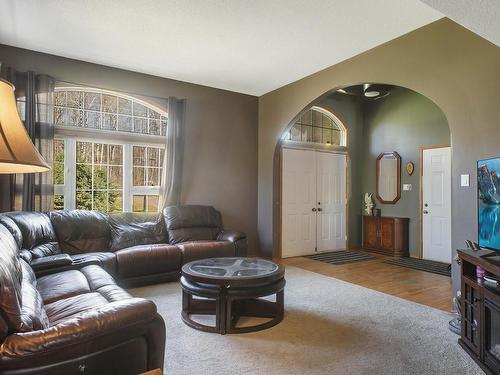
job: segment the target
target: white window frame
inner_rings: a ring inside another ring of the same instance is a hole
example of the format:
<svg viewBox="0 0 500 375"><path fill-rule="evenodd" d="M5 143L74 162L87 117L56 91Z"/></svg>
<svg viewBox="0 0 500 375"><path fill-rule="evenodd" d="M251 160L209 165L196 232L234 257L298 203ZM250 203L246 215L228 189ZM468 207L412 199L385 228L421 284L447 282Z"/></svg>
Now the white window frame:
<svg viewBox="0 0 500 375"><path fill-rule="evenodd" d="M64 209L76 209L76 142L87 142L109 144L122 145L123 149L123 172L122 176L123 196L123 212L132 212L133 195L159 195L160 191L160 186L133 186L133 146L161 148L165 151L165 143L153 142L126 141L118 139L96 137L92 138L83 136L67 135L63 132L58 132L56 128L55 138L60 139L64 141L64 185L54 185L54 195L64 195ZM93 131L97 135L99 131Z"/></svg>

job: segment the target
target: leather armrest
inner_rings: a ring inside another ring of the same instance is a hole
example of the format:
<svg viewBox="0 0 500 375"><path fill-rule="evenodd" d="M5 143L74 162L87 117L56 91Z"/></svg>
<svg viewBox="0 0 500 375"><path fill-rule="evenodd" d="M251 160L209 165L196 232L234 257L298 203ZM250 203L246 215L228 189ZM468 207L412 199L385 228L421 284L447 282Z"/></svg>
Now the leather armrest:
<svg viewBox="0 0 500 375"><path fill-rule="evenodd" d="M46 269L53 268L70 265L72 264L72 258L67 254L58 254L56 255L49 256L33 259L30 263L30 265L34 271L42 270Z"/></svg>
<svg viewBox="0 0 500 375"><path fill-rule="evenodd" d="M246 239L246 234L242 232L235 231L229 230L223 230L218 234L217 239L218 240L235 242L241 240Z"/></svg>
<svg viewBox="0 0 500 375"><path fill-rule="evenodd" d="M49 353L67 349L72 346L79 346L84 350L88 350L88 346L81 344L101 337L119 332L117 339L123 340L123 334L127 334L128 327L153 320L156 316L156 307L153 302L140 298L132 298L127 300L113 302L94 310L84 312L77 316L43 330L12 334L7 336L0 348L0 362L4 365L12 361L16 362L27 356L41 355L45 356Z"/></svg>

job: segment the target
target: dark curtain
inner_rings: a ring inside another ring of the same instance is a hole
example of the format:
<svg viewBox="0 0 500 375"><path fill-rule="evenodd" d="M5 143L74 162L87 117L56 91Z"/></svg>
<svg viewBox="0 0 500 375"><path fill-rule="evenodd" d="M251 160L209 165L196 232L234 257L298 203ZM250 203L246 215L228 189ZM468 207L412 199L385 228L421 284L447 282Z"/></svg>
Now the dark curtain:
<svg viewBox="0 0 500 375"><path fill-rule="evenodd" d="M30 72L18 72L10 67L0 66L0 76L14 84L18 110L20 116L34 144L49 165L52 165L53 144L54 134L53 113L54 81L51 77ZM1 176L0 183L0 192L2 196L0 203L1 211L21 210L26 211L47 211L53 208L53 188L52 171L47 172L25 174L5 175Z"/></svg>

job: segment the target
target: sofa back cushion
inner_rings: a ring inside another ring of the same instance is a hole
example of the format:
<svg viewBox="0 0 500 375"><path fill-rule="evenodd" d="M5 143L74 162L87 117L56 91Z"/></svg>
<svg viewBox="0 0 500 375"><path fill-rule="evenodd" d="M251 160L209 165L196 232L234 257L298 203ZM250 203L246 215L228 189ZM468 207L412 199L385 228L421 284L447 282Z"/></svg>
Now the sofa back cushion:
<svg viewBox="0 0 500 375"><path fill-rule="evenodd" d="M0 224L0 315L3 319L0 323L0 335L5 335L5 329L7 333L18 332L25 332L48 327L48 321L41 297L36 287L36 278L30 266L23 260L19 259L18 253L19 249L15 239L7 228Z"/></svg>
<svg viewBox="0 0 500 375"><path fill-rule="evenodd" d="M20 261L23 277L21 285L21 314L22 326L18 329L22 332L42 329L49 327L49 321L44 306L43 300L37 288L37 283L35 275L32 269L22 258Z"/></svg>
<svg viewBox="0 0 500 375"><path fill-rule="evenodd" d="M61 211L50 211L49 217L59 241L59 245L62 252L73 254L109 251L110 233L110 228L108 222L108 215L101 212L85 210L65 210Z"/></svg>
<svg viewBox="0 0 500 375"><path fill-rule="evenodd" d="M1 314L4 318L8 326L9 332L21 326L20 314L21 310L21 297L22 271L18 256L18 247L14 238L4 225L0 225L0 306Z"/></svg>
<svg viewBox="0 0 500 375"><path fill-rule="evenodd" d="M219 232L222 230L222 222L220 213L211 206L191 205L183 205L181 206L169 206L164 209L164 216L170 243L174 244L187 241L206 240L214 240Z"/></svg>
<svg viewBox="0 0 500 375"><path fill-rule="evenodd" d="M18 212L8 212L1 215L4 216L2 224L11 232L20 248L20 252L21 256L25 261L30 262L32 258L38 258L46 256L53 255L60 253L59 245L54 230L47 214L39 212L32 212L20 211Z"/></svg>
<svg viewBox="0 0 500 375"><path fill-rule="evenodd" d="M109 216L109 221L111 236L110 249L114 251L138 245L143 245L163 243L168 243L168 236L164 220L160 214L124 213L114 214Z"/></svg>
<svg viewBox="0 0 500 375"><path fill-rule="evenodd" d="M17 225L10 217L5 214L0 214L0 224L7 228L14 238L19 249L22 249L23 239L21 231ZM26 249L23 250L20 250L19 254L21 258L25 260L26 262L31 263L32 255L30 251Z"/></svg>

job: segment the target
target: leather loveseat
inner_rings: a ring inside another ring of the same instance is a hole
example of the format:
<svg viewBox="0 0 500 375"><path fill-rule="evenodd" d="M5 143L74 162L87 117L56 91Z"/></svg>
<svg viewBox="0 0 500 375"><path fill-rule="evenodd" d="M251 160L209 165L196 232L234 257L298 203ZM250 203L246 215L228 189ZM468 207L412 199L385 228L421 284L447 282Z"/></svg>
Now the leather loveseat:
<svg viewBox="0 0 500 375"><path fill-rule="evenodd" d="M183 264L192 260L218 256L245 256L248 250L245 233L223 230L221 214L211 206L185 205L167 207L161 214L135 214L131 213L107 214L97 211L75 210L52 211L47 213L33 212L11 212L0 214L0 221L16 238L20 238L20 257L34 269L38 276L55 270L66 270L93 264L99 265L116 278L121 285L127 287L175 280L179 278L180 269Z"/></svg>
<svg viewBox="0 0 500 375"><path fill-rule="evenodd" d="M220 213L209 206L171 206L158 215L116 214L108 215L100 212L80 210L54 211L46 213L28 212L0 213L0 373L9 375L42 374L132 374L163 367L165 340L164 322L151 301L133 297L114 282L129 286L178 279L181 265L191 260L216 256L244 256L248 250L244 233L223 231Z"/></svg>

